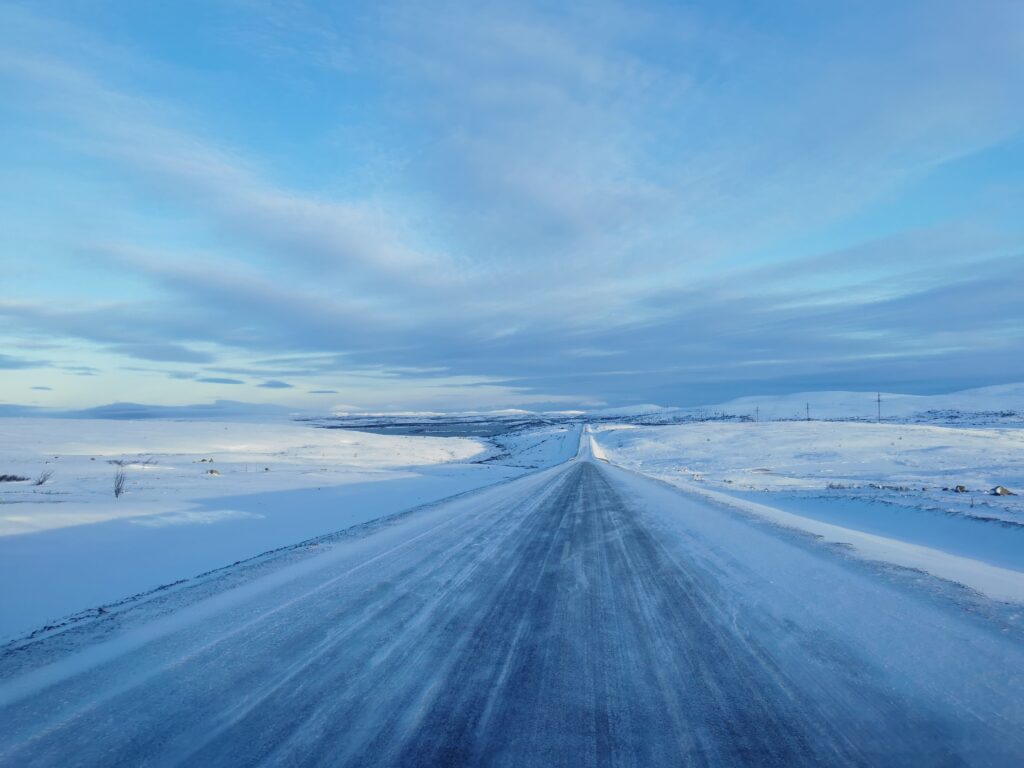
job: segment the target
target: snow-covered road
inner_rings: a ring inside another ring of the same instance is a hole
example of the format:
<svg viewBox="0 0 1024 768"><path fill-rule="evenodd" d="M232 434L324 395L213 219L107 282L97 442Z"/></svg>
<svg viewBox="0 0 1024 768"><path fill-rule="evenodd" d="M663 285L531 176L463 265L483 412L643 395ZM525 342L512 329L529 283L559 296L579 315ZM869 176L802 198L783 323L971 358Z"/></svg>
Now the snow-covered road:
<svg viewBox="0 0 1024 768"><path fill-rule="evenodd" d="M699 765L1020 765L1024 759L1024 645L1013 627L964 607L942 583L864 564L805 538L691 498L647 478L592 459L588 438L578 459L410 515L320 555L12 677L0 682L0 765L484 765L488 766Z"/></svg>

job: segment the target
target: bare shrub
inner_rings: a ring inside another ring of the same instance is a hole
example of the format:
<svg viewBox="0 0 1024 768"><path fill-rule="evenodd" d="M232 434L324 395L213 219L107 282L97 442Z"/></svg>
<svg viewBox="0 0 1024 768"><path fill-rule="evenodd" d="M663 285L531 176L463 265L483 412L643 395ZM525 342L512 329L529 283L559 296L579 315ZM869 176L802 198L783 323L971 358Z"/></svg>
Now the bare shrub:
<svg viewBox="0 0 1024 768"><path fill-rule="evenodd" d="M0 474L0 482L19 482L29 480L29 478L22 476L10 474Z"/></svg>
<svg viewBox="0 0 1024 768"><path fill-rule="evenodd" d="M115 465L121 467L133 465L148 466L157 465L159 462L152 456L144 457L140 457L136 459L109 459L107 464Z"/></svg>
<svg viewBox="0 0 1024 768"><path fill-rule="evenodd" d="M115 475L113 489L115 498L119 498L123 493L126 481L126 474L123 469L119 469Z"/></svg>
<svg viewBox="0 0 1024 768"><path fill-rule="evenodd" d="M39 475L33 482L34 486L40 486L44 485L48 481L49 481L53 474L53 470L43 470Z"/></svg>

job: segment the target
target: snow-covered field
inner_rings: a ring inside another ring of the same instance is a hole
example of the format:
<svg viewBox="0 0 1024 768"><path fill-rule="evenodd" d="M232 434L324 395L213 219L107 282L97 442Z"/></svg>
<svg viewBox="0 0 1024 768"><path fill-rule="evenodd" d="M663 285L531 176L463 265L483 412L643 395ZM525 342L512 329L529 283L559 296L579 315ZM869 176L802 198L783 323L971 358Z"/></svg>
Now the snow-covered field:
<svg viewBox="0 0 1024 768"><path fill-rule="evenodd" d="M235 562L511 478L570 458L577 451L580 414L516 414L358 417L377 433L337 429L338 418L298 423L268 416L264 422L150 419L0 418L0 474L27 479L0 481L0 638L16 636L67 616L186 579ZM873 393L825 392L743 399L701 409L633 407L592 412L594 455L822 536L867 550L865 535L1024 573L1024 385L1009 385L929 397L882 394L882 423L867 421L878 409ZM114 498L116 473L124 472L124 494ZM815 421L793 420L808 404ZM1021 495L992 496L997 485Z"/></svg>
<svg viewBox="0 0 1024 768"><path fill-rule="evenodd" d="M902 422L695 420L663 425L633 423L663 410L624 411L580 423L539 415L521 420L374 419L373 434L337 428L340 424L0 419L0 473L49 479L4 481L0 521L0 614L9 643L0 643L0 705L7 728L0 742L0 763L50 765L71 754L81 761L222 763L246 755L295 762L312 743L325 755L364 755L390 744L384 763L404 754L442 763L454 744L540 766L592 744L592 718L573 724L550 713L612 711L637 735L635 763L666 763L695 731L717 735L725 759L741 738L749 754L806 756L814 744L827 764L840 743L867 750L849 762L877 764L895 755L914 765L960 754L980 764L1017 764L1021 748L1020 646L1024 580L1024 508L1019 495L992 496L992 487L1024 490L1024 431L1018 428ZM126 493L114 499L114 476L126 472Z"/></svg>
<svg viewBox="0 0 1024 768"><path fill-rule="evenodd" d="M785 422L739 423L704 422L685 425L640 427L618 426L600 428L602 446L632 465L655 471L678 471L713 484L748 490L794 490L871 489L879 484L921 493L966 513L972 503L1009 520L1017 520L1021 511L1014 497L991 497L989 492L997 485L1024 489L1024 431L1009 429L963 429L917 425L898 425L845 422ZM963 485L969 492L952 495L941 488Z"/></svg>
<svg viewBox="0 0 1024 768"><path fill-rule="evenodd" d="M994 426L1012 428L1024 428L1024 383L986 387L939 395L917 395L864 391L813 391L788 394L743 397L721 403L696 407L674 408L648 404L588 412L587 417L593 420L615 420L654 425L712 420L821 420L853 420L888 423L935 424L949 426Z"/></svg>
<svg viewBox="0 0 1024 768"><path fill-rule="evenodd" d="M1024 431L1004 428L957 428L909 424L877 424L839 421L711 422L666 426L605 425L596 429L596 438L611 461L722 501L737 500L736 506L835 541L860 547L883 559L901 560L902 555L884 552L857 532L1015 571L1024 571L1024 495L993 496L993 489L1000 485L1015 493L1024 493ZM919 557L913 567L924 567Z"/></svg>
<svg viewBox="0 0 1024 768"><path fill-rule="evenodd" d="M0 418L0 473L29 479L0 482L0 638L15 635L76 612L194 576L277 547L285 546L516 476L574 455L578 441L574 427L566 425L502 436L500 444L480 439L383 435L324 429L285 421L264 423L148 420L144 421ZM115 499L114 482L119 470L125 475L124 492ZM46 473L53 473L40 485L33 484Z"/></svg>
<svg viewBox="0 0 1024 768"><path fill-rule="evenodd" d="M883 421L889 420L957 424L1006 424L1012 426L1024 426L1024 383L985 387L940 395L913 395L881 392L829 391L796 393L787 395L757 396L740 398L715 406L709 406L704 410L755 416L764 419L801 419L809 415L815 419L856 419L875 420L880 416Z"/></svg>
<svg viewBox="0 0 1024 768"><path fill-rule="evenodd" d="M575 460L377 525L362 535L335 537L245 564L0 652L0 764L13 766L96 765L480 765L525 768L558 765L801 765L1020 765L1024 749L1024 655L1019 610L983 602L955 587L917 574L871 566L602 462L591 460L588 434Z"/></svg>

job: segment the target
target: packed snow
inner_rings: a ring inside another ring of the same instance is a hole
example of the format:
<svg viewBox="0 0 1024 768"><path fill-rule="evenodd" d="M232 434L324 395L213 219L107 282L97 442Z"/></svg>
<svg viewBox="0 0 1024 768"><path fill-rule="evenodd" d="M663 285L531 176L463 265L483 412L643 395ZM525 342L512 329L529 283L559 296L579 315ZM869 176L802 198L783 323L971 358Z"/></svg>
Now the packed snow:
<svg viewBox="0 0 1024 768"><path fill-rule="evenodd" d="M499 442L481 438L381 435L280 421L264 423L196 421L0 418L0 474L26 479L0 482L0 638L10 637L71 614L175 582L255 555L518 476L531 469L556 463L574 455L579 438L573 425L558 425L503 435ZM126 477L122 495L114 497L114 481L120 471Z"/></svg>
<svg viewBox="0 0 1024 768"><path fill-rule="evenodd" d="M726 422L712 421L670 426L604 425L596 428L596 437L611 462L651 475L709 498L814 534L830 541L852 545L867 555L943 575L1001 599L1024 598L1024 494L1024 431L1004 428L957 428L908 424L877 424L843 421ZM999 487L1015 495L995 495Z"/></svg>
<svg viewBox="0 0 1024 768"><path fill-rule="evenodd" d="M1019 765L1024 754L1024 654L1018 612L984 603L954 586L910 572L875 567L593 458L589 433L572 461L405 515L356 535L331 538L313 552L288 550L220 572L204 582L111 612L66 632L38 637L0 655L0 764L15 766L296 764L537 766L614 764L673 765L682 759L712 765Z"/></svg>

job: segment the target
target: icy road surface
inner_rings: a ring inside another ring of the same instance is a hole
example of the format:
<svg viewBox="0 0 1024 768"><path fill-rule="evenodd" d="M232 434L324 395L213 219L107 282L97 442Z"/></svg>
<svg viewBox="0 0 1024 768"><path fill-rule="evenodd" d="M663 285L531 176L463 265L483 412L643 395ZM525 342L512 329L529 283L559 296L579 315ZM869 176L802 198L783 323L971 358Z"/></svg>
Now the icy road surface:
<svg viewBox="0 0 1024 768"><path fill-rule="evenodd" d="M425 766L896 765L1024 765L1024 650L1017 629L958 601L955 587L864 564L817 543L696 500L592 457L587 436L578 459L417 513L294 565L3 681L0 685L0 764L7 766L421 765Z"/></svg>

